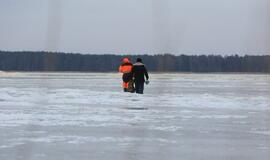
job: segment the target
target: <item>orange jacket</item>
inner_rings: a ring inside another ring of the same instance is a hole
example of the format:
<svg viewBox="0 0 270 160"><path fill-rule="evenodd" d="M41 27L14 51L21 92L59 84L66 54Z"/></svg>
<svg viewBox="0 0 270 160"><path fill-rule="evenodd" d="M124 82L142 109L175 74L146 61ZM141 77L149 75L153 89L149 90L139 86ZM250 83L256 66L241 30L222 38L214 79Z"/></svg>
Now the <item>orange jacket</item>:
<svg viewBox="0 0 270 160"><path fill-rule="evenodd" d="M130 73L132 70L133 65L132 64L128 58L124 58L122 61L122 63L119 68L119 72L124 73Z"/></svg>

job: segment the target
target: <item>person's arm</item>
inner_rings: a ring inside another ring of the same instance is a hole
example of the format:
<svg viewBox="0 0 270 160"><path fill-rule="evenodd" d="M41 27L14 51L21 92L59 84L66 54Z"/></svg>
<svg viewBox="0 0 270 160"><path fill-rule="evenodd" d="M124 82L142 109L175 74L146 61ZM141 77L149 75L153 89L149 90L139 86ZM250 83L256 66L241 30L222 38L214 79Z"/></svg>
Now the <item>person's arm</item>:
<svg viewBox="0 0 270 160"><path fill-rule="evenodd" d="M118 71L122 73L123 71L122 70L122 66L120 65L118 70L120 70Z"/></svg>
<svg viewBox="0 0 270 160"><path fill-rule="evenodd" d="M145 66L144 67L144 73L147 80L149 79L148 71L147 70Z"/></svg>
<svg viewBox="0 0 270 160"><path fill-rule="evenodd" d="M132 79L134 79L134 72L135 66L133 64L131 71Z"/></svg>

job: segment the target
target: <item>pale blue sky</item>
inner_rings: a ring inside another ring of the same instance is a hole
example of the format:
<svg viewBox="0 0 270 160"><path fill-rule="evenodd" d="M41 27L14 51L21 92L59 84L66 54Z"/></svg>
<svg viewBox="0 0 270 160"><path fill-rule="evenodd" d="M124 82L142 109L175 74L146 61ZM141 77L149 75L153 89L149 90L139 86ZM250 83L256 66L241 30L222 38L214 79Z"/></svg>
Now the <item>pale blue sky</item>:
<svg viewBox="0 0 270 160"><path fill-rule="evenodd" d="M42 50L72 52L91 53L141 54L150 53L199 54L270 54L270 0L0 0L0 50Z"/></svg>

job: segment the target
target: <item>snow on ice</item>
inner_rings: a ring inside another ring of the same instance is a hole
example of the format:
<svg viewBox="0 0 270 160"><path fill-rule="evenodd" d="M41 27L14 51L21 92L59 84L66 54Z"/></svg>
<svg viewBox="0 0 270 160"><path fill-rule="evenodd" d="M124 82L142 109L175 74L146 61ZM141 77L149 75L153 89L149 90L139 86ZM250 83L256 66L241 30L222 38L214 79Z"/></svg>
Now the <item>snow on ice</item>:
<svg viewBox="0 0 270 160"><path fill-rule="evenodd" d="M128 93L123 93L121 87L121 75L112 73L12 73L0 72L0 159L6 160L29 159L49 159L53 160L64 159L142 159L152 160L167 159L223 159L270 159L270 151L270 76L261 74L150 74L151 83L145 87L145 95L139 95Z"/></svg>

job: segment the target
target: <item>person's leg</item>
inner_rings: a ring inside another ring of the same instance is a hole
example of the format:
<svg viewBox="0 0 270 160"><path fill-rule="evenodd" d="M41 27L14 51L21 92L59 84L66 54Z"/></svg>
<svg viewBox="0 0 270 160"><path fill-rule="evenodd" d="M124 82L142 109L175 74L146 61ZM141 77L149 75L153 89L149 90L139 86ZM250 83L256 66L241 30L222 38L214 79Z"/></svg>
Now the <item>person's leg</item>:
<svg viewBox="0 0 270 160"><path fill-rule="evenodd" d="M128 83L123 82L123 90L124 92L128 92L128 88L127 90L128 86Z"/></svg>
<svg viewBox="0 0 270 160"><path fill-rule="evenodd" d="M138 93L139 91L139 83L137 82L135 82L135 92Z"/></svg>
<svg viewBox="0 0 270 160"><path fill-rule="evenodd" d="M143 94L144 88L144 83L141 83L140 85L140 89L139 94Z"/></svg>
<svg viewBox="0 0 270 160"><path fill-rule="evenodd" d="M136 82L135 85L136 93L141 94L143 94L144 87L144 83L140 83Z"/></svg>

